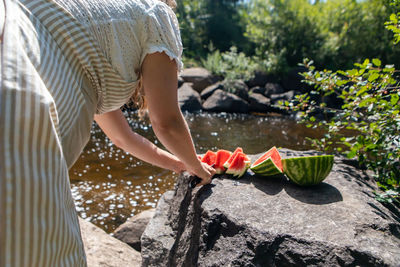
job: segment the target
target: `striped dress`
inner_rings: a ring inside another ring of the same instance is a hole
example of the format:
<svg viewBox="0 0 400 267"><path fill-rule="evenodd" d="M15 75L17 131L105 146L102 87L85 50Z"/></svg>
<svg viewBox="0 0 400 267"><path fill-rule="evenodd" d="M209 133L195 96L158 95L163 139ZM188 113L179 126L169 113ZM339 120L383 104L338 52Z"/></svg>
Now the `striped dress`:
<svg viewBox="0 0 400 267"><path fill-rule="evenodd" d="M94 115L118 109L130 98L137 84L137 73L144 58L149 53L164 52L177 62L178 68L183 67L180 59L182 48L176 17L168 6L156 0L0 0L0 28L2 36L0 48L0 241L0 266L87 266L78 220L70 190L68 169L76 160L90 137L90 130Z"/></svg>

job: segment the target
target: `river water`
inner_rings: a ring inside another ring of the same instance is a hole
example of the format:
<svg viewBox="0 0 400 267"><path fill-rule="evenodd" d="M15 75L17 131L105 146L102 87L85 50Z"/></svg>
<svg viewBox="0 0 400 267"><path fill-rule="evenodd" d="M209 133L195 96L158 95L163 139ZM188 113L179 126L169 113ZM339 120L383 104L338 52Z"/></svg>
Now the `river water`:
<svg viewBox="0 0 400 267"><path fill-rule="evenodd" d="M79 216L88 220L110 233L128 218L144 210L155 207L159 198L165 192L173 188L177 175L172 172L155 167L141 161L115 147L95 123L92 128L92 136L79 159L70 170L71 189ZM190 128L198 153L204 153L208 150L226 149L232 151L239 146L248 154L255 154L264 152L273 146L282 147L299 150L306 150L311 148L305 137L318 138L322 136L321 132L308 128L285 116L275 115L261 116L241 114L209 113L191 114L187 113L185 117ZM134 131L144 136L161 147L148 121L140 121L134 112L125 112L129 123Z"/></svg>

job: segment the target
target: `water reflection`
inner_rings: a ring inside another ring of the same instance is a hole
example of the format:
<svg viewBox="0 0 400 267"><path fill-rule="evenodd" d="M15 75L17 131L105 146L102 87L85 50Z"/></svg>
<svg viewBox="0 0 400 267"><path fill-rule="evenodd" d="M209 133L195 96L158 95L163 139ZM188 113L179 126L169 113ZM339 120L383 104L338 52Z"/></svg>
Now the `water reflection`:
<svg viewBox="0 0 400 267"><path fill-rule="evenodd" d="M111 232L128 218L142 211L156 206L157 201L164 192L173 188L176 178L176 174L142 162L114 146L94 123L92 130L92 136L90 141L79 159L70 171L72 192L79 215L99 226L108 232ZM238 146L242 147L245 153L254 154L263 152L273 146L302 150L311 148L305 137L321 137L322 133L305 127L286 117L274 116L261 117L252 115L234 114L218 114L203 113L199 114L184 114L190 128L198 153L204 153L209 149L213 150L222 149L234 150ZM135 113L126 113L130 127L156 144L160 145L147 121L139 121Z"/></svg>

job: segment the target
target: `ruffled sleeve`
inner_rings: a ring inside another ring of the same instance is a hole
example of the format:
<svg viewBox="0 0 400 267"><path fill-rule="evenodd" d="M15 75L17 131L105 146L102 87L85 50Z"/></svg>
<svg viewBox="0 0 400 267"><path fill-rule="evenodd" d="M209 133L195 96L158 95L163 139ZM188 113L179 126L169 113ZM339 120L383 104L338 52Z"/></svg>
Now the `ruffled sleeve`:
<svg viewBox="0 0 400 267"><path fill-rule="evenodd" d="M183 49L178 21L176 15L170 7L162 2L157 1L148 11L144 25L145 31L143 42L143 52L141 58L141 63L142 63L146 55L157 52L164 52L169 56L171 60L175 60L179 71L183 70L182 55Z"/></svg>

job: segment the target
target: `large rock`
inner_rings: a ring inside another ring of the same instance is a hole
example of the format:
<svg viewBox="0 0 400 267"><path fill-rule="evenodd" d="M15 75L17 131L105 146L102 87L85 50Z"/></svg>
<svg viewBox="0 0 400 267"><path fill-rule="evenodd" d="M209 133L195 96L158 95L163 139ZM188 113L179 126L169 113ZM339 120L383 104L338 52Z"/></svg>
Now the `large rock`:
<svg viewBox="0 0 400 267"><path fill-rule="evenodd" d="M290 101L294 99L296 94L297 93L293 90L280 94L272 94L270 97L271 102L275 105L277 105L279 101Z"/></svg>
<svg viewBox="0 0 400 267"><path fill-rule="evenodd" d="M91 223L79 218L81 232L86 254L88 267L110 267L133 266L131 267L141 266L141 254L126 244L109 235L101 229Z"/></svg>
<svg viewBox="0 0 400 267"><path fill-rule="evenodd" d="M193 86L189 83L185 83L179 88L178 93L178 100L180 108L183 111L196 112L201 110L202 108L200 94L191 87Z"/></svg>
<svg viewBox="0 0 400 267"><path fill-rule="evenodd" d="M140 240L141 236L150 220L154 215L155 209L149 209L138 214L130 218L124 223L121 225L114 231L113 236L119 240L129 245L137 251L141 251L141 245Z"/></svg>
<svg viewBox="0 0 400 267"><path fill-rule="evenodd" d="M186 82L192 83L193 85L193 89L200 93L202 90L211 85L221 80L221 78L211 74L209 71L203 68L189 68L185 69L181 72L180 77Z"/></svg>
<svg viewBox="0 0 400 267"><path fill-rule="evenodd" d="M224 86L224 89L229 92L231 92L236 95L245 100L248 101L249 89L245 82L241 80L237 80L230 83L226 83Z"/></svg>
<svg viewBox="0 0 400 267"><path fill-rule="evenodd" d="M393 207L390 210L374 199L373 191L377 189L375 184L368 174L350 165L346 159L336 158L332 172L322 184L312 187L300 187L286 180L283 176L271 177L257 177L248 173L243 179L237 181L224 176L214 179L211 184L192 191L187 185L190 179L187 175L179 178L176 191L170 191L163 195L159 203L155 214L142 236L142 248L143 266L398 266L400 259L400 234L399 211ZM310 155L314 153L280 150L284 156Z"/></svg>
<svg viewBox="0 0 400 267"><path fill-rule="evenodd" d="M220 82L217 83L212 85L211 85L207 87L200 93L201 99L205 100L212 95L215 91L219 89L223 89L224 87L222 83Z"/></svg>
<svg viewBox="0 0 400 267"><path fill-rule="evenodd" d="M264 95L257 93L251 93L253 94L249 94L249 99L250 109L251 111L267 113L266 112L274 111L273 110L271 106L270 99L266 98Z"/></svg>
<svg viewBox="0 0 400 267"><path fill-rule="evenodd" d="M265 85L265 89L263 94L267 97L271 97L269 96L276 94L281 94L285 92L285 91L280 84L274 83L268 83Z"/></svg>
<svg viewBox="0 0 400 267"><path fill-rule="evenodd" d="M217 112L247 113L249 110L249 105L246 101L235 95L231 93L226 92L218 88L203 104L203 109L208 111Z"/></svg>
<svg viewBox="0 0 400 267"><path fill-rule="evenodd" d="M260 86L264 86L267 82L273 80L273 77L264 72L260 71L255 71L254 76L253 78L245 82L250 87Z"/></svg>

